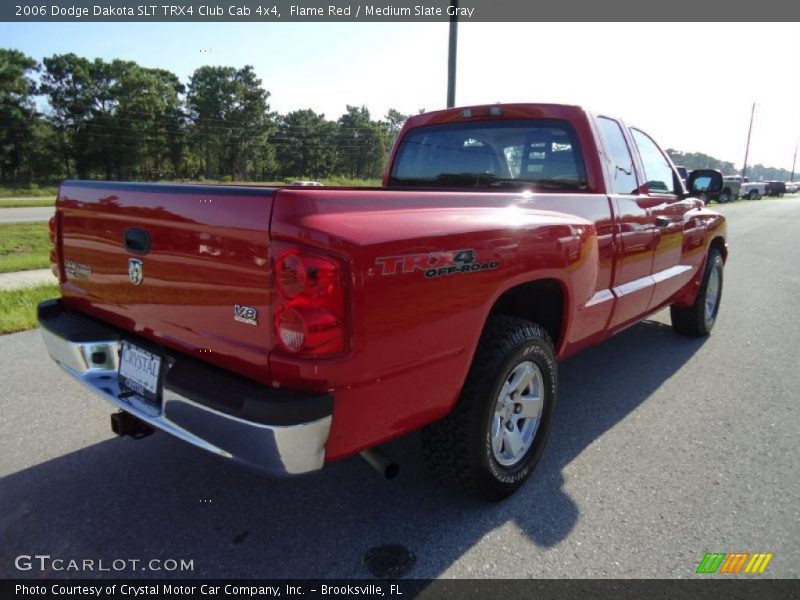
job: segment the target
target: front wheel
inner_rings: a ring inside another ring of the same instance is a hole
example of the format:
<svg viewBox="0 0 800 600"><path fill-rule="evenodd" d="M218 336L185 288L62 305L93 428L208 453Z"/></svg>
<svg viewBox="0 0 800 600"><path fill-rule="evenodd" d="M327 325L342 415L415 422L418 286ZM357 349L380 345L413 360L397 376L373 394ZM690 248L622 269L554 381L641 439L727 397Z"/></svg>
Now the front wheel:
<svg viewBox="0 0 800 600"><path fill-rule="evenodd" d="M721 191L717 199L718 203L727 203L731 201L731 192L730 190L726 188Z"/></svg>
<svg viewBox="0 0 800 600"><path fill-rule="evenodd" d="M680 334L699 337L707 335L711 332L716 320L721 300L723 281L723 271L724 263L721 252L717 248L713 248L709 251L700 288L694 303L689 307L683 307L674 305L670 307L671 320L674 331Z"/></svg>
<svg viewBox="0 0 800 600"><path fill-rule="evenodd" d="M757 190L751 190L748 195L748 199L751 200L759 200L761 196Z"/></svg>
<svg viewBox="0 0 800 600"><path fill-rule="evenodd" d="M557 390L557 372L554 348L546 331L538 325L518 318L498 315L490 317L484 330L472 365L456 406L447 416L425 428L422 433L423 447L427 462L440 480L449 485L492 501L502 500L520 488L531 474L544 448L552 420Z"/></svg>

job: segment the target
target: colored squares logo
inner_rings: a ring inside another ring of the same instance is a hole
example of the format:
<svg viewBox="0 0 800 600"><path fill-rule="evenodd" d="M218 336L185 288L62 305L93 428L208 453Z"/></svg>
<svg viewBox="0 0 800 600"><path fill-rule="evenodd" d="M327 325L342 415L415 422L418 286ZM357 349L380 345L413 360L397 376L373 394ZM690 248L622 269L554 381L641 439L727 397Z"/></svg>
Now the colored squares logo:
<svg viewBox="0 0 800 600"><path fill-rule="evenodd" d="M750 574L762 574L766 569L773 556L773 553L754 553L739 552L735 553L706 553L704 557L698 566L696 572L702 574L720 573L721 574L737 574L741 573Z"/></svg>

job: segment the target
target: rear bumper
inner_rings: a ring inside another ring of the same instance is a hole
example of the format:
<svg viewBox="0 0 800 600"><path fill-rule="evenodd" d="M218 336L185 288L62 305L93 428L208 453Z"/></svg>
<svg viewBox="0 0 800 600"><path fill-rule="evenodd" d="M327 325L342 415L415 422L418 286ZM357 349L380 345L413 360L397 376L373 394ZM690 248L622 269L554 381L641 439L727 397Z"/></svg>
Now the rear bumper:
<svg viewBox="0 0 800 600"><path fill-rule="evenodd" d="M324 464L326 444L332 419L333 396L325 394L273 389L144 340L77 312L66 310L58 299L40 303L38 313L42 336L50 356L68 373L120 409L132 414L150 425L206 450L276 476L298 475L320 469ZM138 396L122 394L117 375L121 342L124 338L160 354L166 363L160 407Z"/></svg>

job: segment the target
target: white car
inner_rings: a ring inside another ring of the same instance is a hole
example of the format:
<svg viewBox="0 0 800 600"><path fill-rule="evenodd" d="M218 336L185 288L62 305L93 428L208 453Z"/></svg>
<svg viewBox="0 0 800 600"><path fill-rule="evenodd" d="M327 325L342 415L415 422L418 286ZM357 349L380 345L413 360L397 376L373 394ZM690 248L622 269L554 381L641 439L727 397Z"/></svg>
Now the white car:
<svg viewBox="0 0 800 600"><path fill-rule="evenodd" d="M726 176L725 181L735 181L740 183L740 188L737 196L751 200L758 200L767 193L767 186L766 182L750 182L747 178L743 178L740 176Z"/></svg>

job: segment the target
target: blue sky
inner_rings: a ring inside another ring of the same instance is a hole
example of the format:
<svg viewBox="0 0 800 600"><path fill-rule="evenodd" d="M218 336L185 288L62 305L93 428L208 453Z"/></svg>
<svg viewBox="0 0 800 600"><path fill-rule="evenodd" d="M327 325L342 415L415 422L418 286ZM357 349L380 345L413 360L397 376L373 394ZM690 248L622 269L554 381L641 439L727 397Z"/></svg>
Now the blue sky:
<svg viewBox="0 0 800 600"><path fill-rule="evenodd" d="M789 168L800 129L800 24L724 24L728 42L718 43L717 24L493 23L460 24L457 99L459 105L496 102L559 102L575 104L621 117L650 132L664 147L703 152L741 165L750 110L753 101L758 103L749 162ZM16 48L39 60L54 53L71 52L90 57L131 59L145 66L169 69L185 80L202 64L253 65L271 95L271 108L281 112L308 107L336 119L348 104L367 105L374 117L381 117L390 106L406 113L443 108L446 96L447 23L83 23L0 23L0 46Z"/></svg>
<svg viewBox="0 0 800 600"><path fill-rule="evenodd" d="M409 112L424 107L438 107L445 101L447 24L384 24L344 23L332 25L312 23L247 24L237 23L34 23L18 24L0 23L0 46L18 48L37 59L57 53L71 52L88 57L132 59L142 65L169 69L186 82L195 69L205 64L240 66L251 63L271 94L271 107L282 112L300 108L312 108L334 118L344 112L346 104L366 104L380 117L389 106ZM399 60L407 45L414 49L412 61ZM417 63L421 57L439 55L438 68L426 61Z"/></svg>

